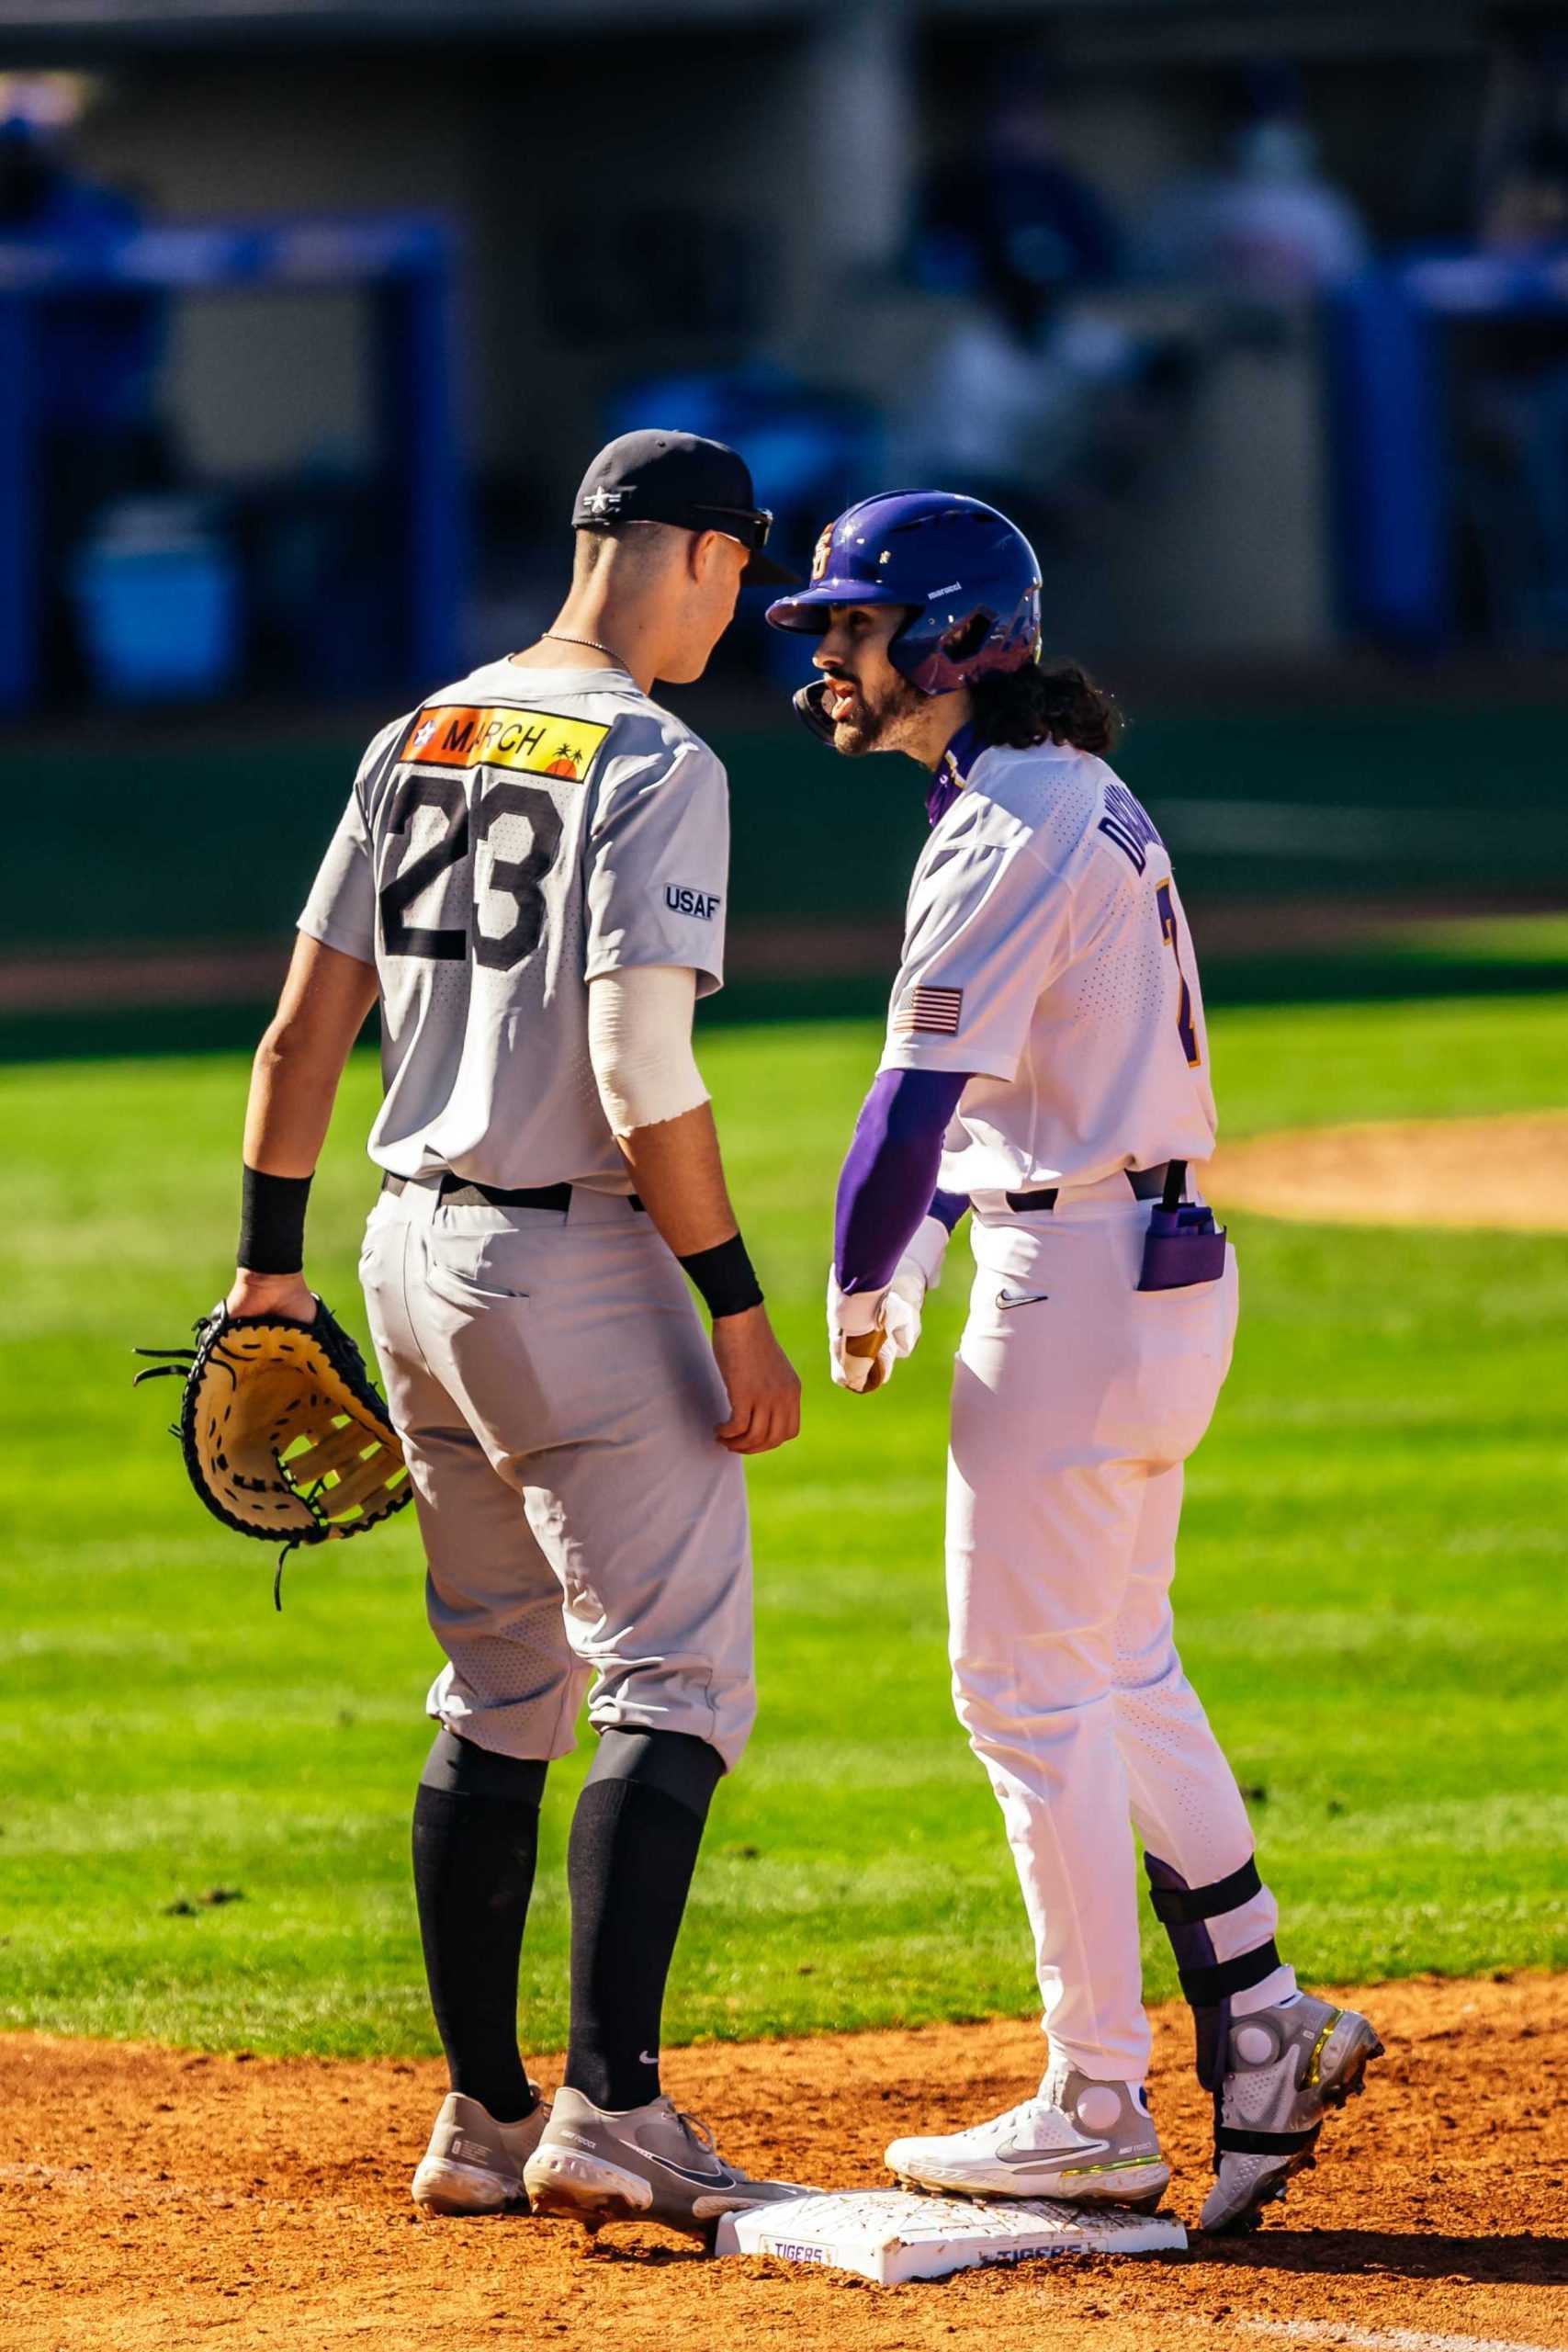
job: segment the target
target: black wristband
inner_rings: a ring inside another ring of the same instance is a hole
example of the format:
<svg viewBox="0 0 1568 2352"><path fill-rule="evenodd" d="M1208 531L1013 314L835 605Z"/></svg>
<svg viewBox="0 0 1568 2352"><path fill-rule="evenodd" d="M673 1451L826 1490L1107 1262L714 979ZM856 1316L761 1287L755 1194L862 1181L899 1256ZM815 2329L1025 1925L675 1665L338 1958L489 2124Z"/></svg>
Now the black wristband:
<svg viewBox="0 0 1568 2352"><path fill-rule="evenodd" d="M682 1257L679 1261L703 1297L714 1320L745 1312L761 1304L764 1297L742 1238L739 1233L715 1247Z"/></svg>
<svg viewBox="0 0 1568 2352"><path fill-rule="evenodd" d="M241 1229L236 1257L237 1266L252 1272L269 1274L291 1274L302 1271L307 1205L312 1178L286 1178L255 1170L246 1164L243 1169Z"/></svg>

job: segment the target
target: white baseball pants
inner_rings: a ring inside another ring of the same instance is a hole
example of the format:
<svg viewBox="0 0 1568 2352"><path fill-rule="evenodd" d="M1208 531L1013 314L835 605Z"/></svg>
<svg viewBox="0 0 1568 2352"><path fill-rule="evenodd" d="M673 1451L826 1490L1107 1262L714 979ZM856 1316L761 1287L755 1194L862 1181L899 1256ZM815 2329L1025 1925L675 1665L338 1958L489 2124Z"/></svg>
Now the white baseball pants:
<svg viewBox="0 0 1568 2352"><path fill-rule="evenodd" d="M972 1240L977 1267L953 1384L946 1530L951 1647L956 1710L999 1798L1031 1922L1050 2052L1094 2078L1142 2082L1151 2042L1142 2000L1134 1828L1193 1888L1225 1879L1251 1857L1254 1842L1241 1795L1175 1650L1170 1599L1185 1462L1205 1432L1231 1359L1238 1304L1234 1251L1220 1282L1145 1295L1136 1289L1149 1211L1117 1181L1062 1199L1049 1215L976 1206ZM1267 1887L1207 1927L1219 1962L1269 1943L1278 1911ZM1295 1979L1281 1968L1235 2003L1238 2011L1285 1996Z"/></svg>

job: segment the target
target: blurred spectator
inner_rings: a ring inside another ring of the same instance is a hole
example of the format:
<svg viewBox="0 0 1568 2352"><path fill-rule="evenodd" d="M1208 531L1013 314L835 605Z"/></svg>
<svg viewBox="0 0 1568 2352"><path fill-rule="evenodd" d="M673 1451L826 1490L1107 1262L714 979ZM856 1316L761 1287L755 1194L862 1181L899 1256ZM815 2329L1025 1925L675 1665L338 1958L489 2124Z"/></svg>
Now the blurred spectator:
<svg viewBox="0 0 1568 2352"><path fill-rule="evenodd" d="M63 75L0 78L0 247L48 245L98 258L141 227L141 209L128 195L95 185L72 169L67 143L80 103L79 87ZM146 424L152 418L155 373L164 347L164 305L142 291L96 290L53 299L45 312L41 383L50 423L62 428L114 432Z"/></svg>
<svg viewBox="0 0 1568 2352"><path fill-rule="evenodd" d="M1527 137L1506 162L1497 182L1483 203L1479 241L1490 251L1516 254L1537 254L1557 250L1568 240L1568 130L1554 121L1545 123Z"/></svg>
<svg viewBox="0 0 1568 2352"><path fill-rule="evenodd" d="M1161 435L1169 394L1186 379L1179 343L1130 328L1093 305L1092 295L1123 277L1126 238L1110 204L1089 178L1060 153L1048 106L1062 94L1030 56L1005 60L979 122L960 156L934 173L920 197L911 254L912 276L926 292L969 297L969 309L942 336L894 418L895 470L987 499L1015 516L1046 560L1091 531L1108 501L1122 494Z"/></svg>
<svg viewBox="0 0 1568 2352"><path fill-rule="evenodd" d="M1556 649L1568 643L1568 320L1526 310L1473 322L1461 338L1463 359L1454 371L1453 416L1459 463L1459 506L1470 563L1469 583L1483 630L1499 641ZM1529 92L1534 119L1517 131L1495 181L1481 201L1477 240L1486 251L1521 261L1550 258L1568 247L1568 73L1560 55Z"/></svg>
<svg viewBox="0 0 1568 2352"><path fill-rule="evenodd" d="M1156 277L1218 288L1260 302L1289 301L1340 282L1362 268L1370 254L1367 236L1353 203L1320 173L1314 136L1302 115L1294 76L1277 69L1249 76L1243 118L1234 135L1228 166L1176 182L1156 198L1144 227L1143 254L1146 267Z"/></svg>
<svg viewBox="0 0 1568 2352"><path fill-rule="evenodd" d="M1034 279L1014 266L1010 246L1000 242L983 254L978 301L937 346L928 369L906 404L897 435L903 470L912 479L936 479L976 494L1049 503L1071 496L1074 485L1086 485L1122 402L1137 387L1144 357L1138 339L1120 325L1062 301L1056 286Z"/></svg>
<svg viewBox="0 0 1568 2352"><path fill-rule="evenodd" d="M912 253L913 276L925 290L938 293L981 294L1000 271L1028 285L1058 288L1113 279L1122 268L1124 241L1120 226L1100 191L1060 155L1040 94L1030 84L1030 68L1024 64L1008 81L1024 80L1022 89L1004 85L960 155L932 175L920 197Z"/></svg>
<svg viewBox="0 0 1568 2352"><path fill-rule="evenodd" d="M54 686L72 684L76 673L76 633L69 590L70 565L105 507L130 492L164 482L170 469L156 408L157 372L165 343L166 308L163 296L138 289L96 286L52 294L40 308L37 385L44 516L46 669ZM141 225L141 208L124 193L97 186L73 167L69 141L83 105L84 86L75 76L0 76L0 269L8 249L55 249L70 263L104 266Z"/></svg>
<svg viewBox="0 0 1568 2352"><path fill-rule="evenodd" d="M1039 205L1009 220L995 182L996 211L983 225L977 214L966 234L966 271L973 301L939 341L900 406L892 428L897 471L986 499L1011 514L1046 560L1093 532L1108 501L1121 497L1166 434L1171 398L1185 389L1189 370L1183 338L1131 328L1085 299L1085 291L1121 251L1105 210L1086 183L1064 174L1054 183L1063 200L1055 228L1047 228ZM1083 242L1066 232L1092 220L1100 226Z"/></svg>

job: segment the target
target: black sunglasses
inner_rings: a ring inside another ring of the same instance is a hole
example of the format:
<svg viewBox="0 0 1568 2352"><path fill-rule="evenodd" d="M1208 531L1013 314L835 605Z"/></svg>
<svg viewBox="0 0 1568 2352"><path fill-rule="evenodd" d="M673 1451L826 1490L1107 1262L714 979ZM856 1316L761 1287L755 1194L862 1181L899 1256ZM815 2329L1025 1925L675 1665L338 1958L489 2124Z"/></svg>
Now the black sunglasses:
<svg viewBox="0 0 1568 2352"><path fill-rule="evenodd" d="M726 535L734 537L755 552L765 548L774 519L772 510L736 507L703 503L693 507L694 513L727 517ZM750 527L730 530L727 527L730 522Z"/></svg>

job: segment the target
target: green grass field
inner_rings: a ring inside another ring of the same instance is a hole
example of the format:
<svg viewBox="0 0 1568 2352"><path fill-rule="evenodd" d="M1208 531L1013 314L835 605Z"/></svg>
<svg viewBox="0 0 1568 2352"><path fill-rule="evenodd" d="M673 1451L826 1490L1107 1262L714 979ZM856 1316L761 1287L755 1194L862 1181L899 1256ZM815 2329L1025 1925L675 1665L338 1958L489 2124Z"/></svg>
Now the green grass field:
<svg viewBox="0 0 1568 2352"><path fill-rule="evenodd" d="M280 1617L270 1607L271 1556L203 1517L164 1431L173 1384L130 1393L131 1342L173 1344L227 1279L244 1069L238 1057L23 1067L0 1073L5 1133L0 1408L6 1465L0 1561L0 2022L220 2046L371 2053L431 2050L404 1849L432 1664L412 1519L329 1555L295 1555ZM1568 1711L1564 1711L1568 1238L1332 1230L1236 1219L1245 1306L1235 1373L1191 1477L1178 1599L1185 1655L1249 1792L1290 1952L1311 1975L1344 1978L1568 1962ZM1021 1908L992 1800L948 1712L939 1544L947 1356L962 1308L961 1269L932 1308L924 1347L885 1397L855 1403L829 1388L818 1321L832 1175L877 1047L873 1029L846 1024L716 1031L705 1046L742 1215L808 1392L800 1444L753 1466L762 1719L744 1771L720 1793L672 1989L670 2040L1026 2010L1033 1996ZM1361 1117L1568 1104L1568 997L1231 1011L1213 1024L1227 1132ZM360 1151L376 1081L367 1057L352 1069L313 1208L313 1279L363 1333L351 1268L372 1181ZM564 2038L563 1839L581 1758L556 1770L525 1965L525 2018L536 2047ZM1150 1993L1174 1989L1167 1954L1149 1936Z"/></svg>

